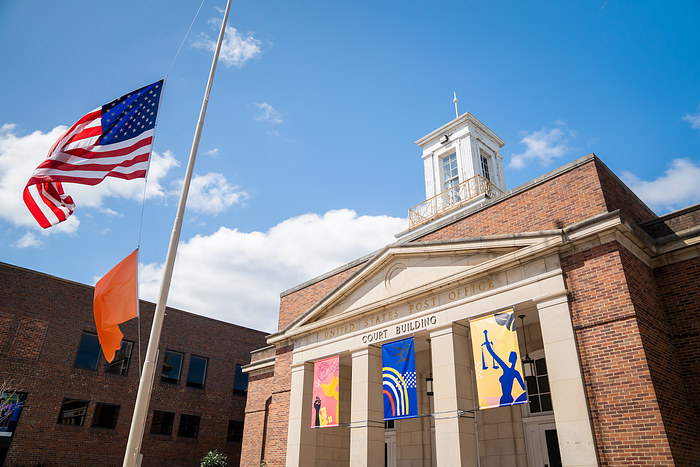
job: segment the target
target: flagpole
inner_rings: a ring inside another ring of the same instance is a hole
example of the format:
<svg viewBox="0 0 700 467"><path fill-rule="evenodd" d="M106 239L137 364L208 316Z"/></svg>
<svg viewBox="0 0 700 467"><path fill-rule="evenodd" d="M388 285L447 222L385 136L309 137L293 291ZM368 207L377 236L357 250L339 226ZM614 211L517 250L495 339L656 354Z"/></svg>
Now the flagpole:
<svg viewBox="0 0 700 467"><path fill-rule="evenodd" d="M209 98L220 50L222 44L230 8L231 0L228 0L204 98L202 105L190 154L180 199L169 246L157 303L153 319L152 328L143 369L141 376L124 460L123 467L135 467L138 460L145 427L145 424L156 367L156 357L160 339L163 321L181 229L187 198Z"/></svg>

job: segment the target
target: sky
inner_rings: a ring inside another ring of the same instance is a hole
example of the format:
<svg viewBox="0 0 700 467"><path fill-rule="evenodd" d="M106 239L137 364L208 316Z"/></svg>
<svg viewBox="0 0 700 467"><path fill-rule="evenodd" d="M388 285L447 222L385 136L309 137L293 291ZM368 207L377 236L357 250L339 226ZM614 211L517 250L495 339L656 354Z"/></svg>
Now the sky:
<svg viewBox="0 0 700 467"><path fill-rule="evenodd" d="M502 138L507 189L511 189L592 152L634 190L659 216L700 201L700 1L661 2L644 0L498 1L326 1L234 0L228 22L226 36L208 106L183 227L168 305L190 312L270 332L276 331L280 292L396 241L394 235L408 227L407 209L425 200L422 151L413 143L454 118L453 92L457 93L460 113L470 112ZM206 0L193 24L200 0L123 1L116 2L0 0L0 187L0 262L91 285L140 244L140 297L155 303L184 175L225 5L223 0ZM27 180L62 132L90 110L166 76L148 182L110 179L94 187L65 184L77 206L69 221L43 231L20 199Z"/></svg>

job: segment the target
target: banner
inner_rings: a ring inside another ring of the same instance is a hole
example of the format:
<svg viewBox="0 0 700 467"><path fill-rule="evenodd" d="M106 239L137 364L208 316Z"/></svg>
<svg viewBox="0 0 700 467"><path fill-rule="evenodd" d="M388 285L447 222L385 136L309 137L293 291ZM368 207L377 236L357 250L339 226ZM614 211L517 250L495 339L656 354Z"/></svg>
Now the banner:
<svg viewBox="0 0 700 467"><path fill-rule="evenodd" d="M339 410L339 355L314 362L313 396L312 428L327 427L333 427L338 426Z"/></svg>
<svg viewBox="0 0 700 467"><path fill-rule="evenodd" d="M1 394L0 401L0 437L12 437L22 410L24 402L26 399L26 393L5 392Z"/></svg>
<svg viewBox="0 0 700 467"><path fill-rule="evenodd" d="M521 365L513 310L473 320L470 323L476 381L479 399L479 408L483 409L527 403L527 394Z"/></svg>
<svg viewBox="0 0 700 467"><path fill-rule="evenodd" d="M382 345L382 366L384 405L384 420L411 418L418 416L417 395L417 386L415 364L414 339L412 337Z"/></svg>

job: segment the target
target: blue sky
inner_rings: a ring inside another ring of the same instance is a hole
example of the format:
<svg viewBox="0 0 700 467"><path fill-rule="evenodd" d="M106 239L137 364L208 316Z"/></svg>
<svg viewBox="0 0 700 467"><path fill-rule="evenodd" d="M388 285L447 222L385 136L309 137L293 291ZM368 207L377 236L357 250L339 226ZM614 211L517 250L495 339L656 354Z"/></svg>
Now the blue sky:
<svg viewBox="0 0 700 467"><path fill-rule="evenodd" d="M502 150L510 189L593 151L659 214L700 202L700 1L577 1L293 2L261 0L233 2L226 44L214 82L181 239L169 304L192 312L269 331L275 330L280 292L385 245L407 226L407 209L425 199L421 151L413 142L454 118L453 92L458 93L460 114L469 111L508 143ZM3 91L0 101L0 261L91 285L138 245L143 182L111 180L96 187L65 186L77 204L72 220L42 232L20 200L26 181L63 129L94 108L165 76L199 6L199 1L87 2L0 1L0 85ZM141 296L155 301L183 175L213 54L210 45L216 37L225 1L207 0L167 78L158 122L141 239Z"/></svg>

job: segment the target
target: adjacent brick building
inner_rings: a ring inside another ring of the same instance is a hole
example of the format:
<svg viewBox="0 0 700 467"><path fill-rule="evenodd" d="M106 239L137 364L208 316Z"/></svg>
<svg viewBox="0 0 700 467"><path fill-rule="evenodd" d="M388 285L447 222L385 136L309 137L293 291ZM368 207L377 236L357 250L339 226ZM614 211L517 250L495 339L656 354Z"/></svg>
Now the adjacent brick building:
<svg viewBox="0 0 700 467"><path fill-rule="evenodd" d="M398 242L281 294L279 330L267 338L269 346L255 353L245 370L251 375L241 466L250 467L266 460L268 466L477 466L559 466L700 466L700 322L700 204L658 217L592 153L506 193L496 189L505 182L483 183L502 172L500 149L505 143L471 115L465 114L418 141L425 161L427 202L411 210L411 228L397 235ZM524 328L517 329L521 356L528 354L536 361L536 373L527 381L529 404L470 412L476 404L472 386L474 366L468 329L470 319L510 309L523 316ZM417 323L414 331L421 417L381 426L381 375L377 375L376 335L380 344L399 337L401 324ZM313 362L331 355L340 355L340 427L311 429ZM425 378L433 377L434 395L427 395ZM473 182L487 190L464 188ZM453 183L451 170L460 173Z"/></svg>
<svg viewBox="0 0 700 467"><path fill-rule="evenodd" d="M120 326L124 336L123 347L110 367L95 345L96 331L92 309L94 288L0 262L0 379L7 394L21 395L24 400L18 421L9 425L14 436L0 436L0 458L6 466L122 466L139 380L139 365L145 355L155 304L140 301L140 353L138 320L132 320ZM197 466L208 451L215 449L228 455L229 465L238 465L241 448L247 378L239 368L250 362L250 351L265 345L264 333L167 307L159 351L159 358L142 448L143 466Z"/></svg>

